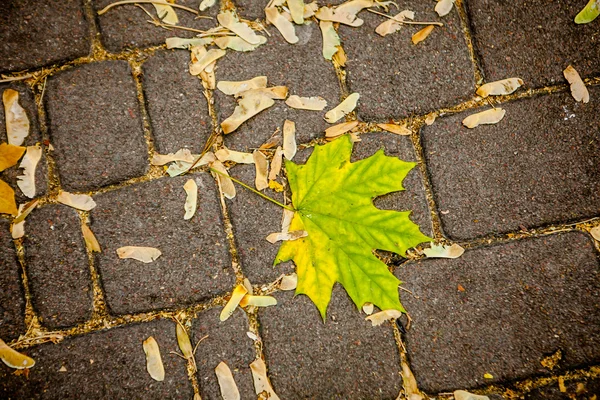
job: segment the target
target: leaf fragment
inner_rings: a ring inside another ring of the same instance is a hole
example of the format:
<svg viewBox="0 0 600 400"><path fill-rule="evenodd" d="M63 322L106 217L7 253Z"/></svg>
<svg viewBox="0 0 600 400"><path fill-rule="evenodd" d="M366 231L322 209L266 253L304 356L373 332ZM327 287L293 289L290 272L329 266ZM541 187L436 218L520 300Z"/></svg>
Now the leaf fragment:
<svg viewBox="0 0 600 400"><path fill-rule="evenodd" d="M322 52L324 58L328 60L332 60L333 55L338 52L338 46L341 46L341 42L339 37L334 27L332 22L328 21L320 21L319 25L322 33L323 48Z"/></svg>
<svg viewBox="0 0 600 400"><path fill-rule="evenodd" d="M170 162L177 161L184 161L189 163L193 163L197 159L198 155L193 155L189 149L179 149L176 153L169 153L165 155L156 153L152 156L151 164L159 166L164 165Z"/></svg>
<svg viewBox="0 0 600 400"><path fill-rule="evenodd" d="M364 319L371 322L373 326L378 326L389 320L394 320L398 318L402 315L401 311L394 309L385 310L369 315Z"/></svg>
<svg viewBox="0 0 600 400"><path fill-rule="evenodd" d="M141 262L146 263L150 263L154 261L162 255L161 251L156 248L151 247L131 246L125 246L117 249L116 251L119 258L124 259L134 259Z"/></svg>
<svg viewBox="0 0 600 400"><path fill-rule="evenodd" d="M600 14L600 2L597 0L590 0L587 4L575 17L574 22L578 24L583 24L591 22L597 18Z"/></svg>
<svg viewBox="0 0 600 400"><path fill-rule="evenodd" d="M234 289L231 295L230 299L222 310L220 314L220 321L222 322L228 319L233 313L239 304L242 299L248 292L244 285L237 285Z"/></svg>
<svg viewBox="0 0 600 400"><path fill-rule="evenodd" d="M362 309L365 314L369 315L373 314L374 310L374 306L372 303L368 302L363 305Z"/></svg>
<svg viewBox="0 0 600 400"><path fill-rule="evenodd" d="M453 7L454 3L455 0L438 0L438 1L435 7L435 11L437 12L440 17L442 17L448 14L449 14Z"/></svg>
<svg viewBox="0 0 600 400"><path fill-rule="evenodd" d="M189 360L194 358L193 352L193 348L188 334L186 330L182 324L178 321L176 321L176 334L178 345L184 357Z"/></svg>
<svg viewBox="0 0 600 400"><path fill-rule="evenodd" d="M401 362L401 373L403 384L404 391L408 400L424 400L426 397L422 395L418 387L416 379L409 366L404 359Z"/></svg>
<svg viewBox="0 0 600 400"><path fill-rule="evenodd" d="M330 138L334 138L342 135L348 132L358 126L359 120L354 121L346 122L335 125L330 127L325 130L325 137Z"/></svg>
<svg viewBox="0 0 600 400"><path fill-rule="evenodd" d="M259 395L264 392L269 400L279 400L279 398L274 391L270 382L267 375L266 366L264 362L261 358L258 358L250 364L255 389L255 393Z"/></svg>
<svg viewBox="0 0 600 400"><path fill-rule="evenodd" d="M483 124L496 124L502 120L506 112L503 108L496 108L495 109L491 109L470 115L462 121L463 125L471 129Z"/></svg>
<svg viewBox="0 0 600 400"><path fill-rule="evenodd" d="M253 157L254 161L256 174L255 175L255 186L257 190L261 191L268 188L268 177L267 179L269 163L265 155L259 150L255 150L253 153Z"/></svg>
<svg viewBox="0 0 600 400"><path fill-rule="evenodd" d="M249 80L241 81L219 81L217 84L217 88L222 92L227 95L231 95L235 96L242 92L253 89L262 88L267 88L267 76L258 76Z"/></svg>
<svg viewBox="0 0 600 400"><path fill-rule="evenodd" d="M239 304L239 306L244 308L248 306L263 307L273 306L277 304L277 300L272 296L266 296L252 295L248 294L243 297Z"/></svg>
<svg viewBox="0 0 600 400"><path fill-rule="evenodd" d="M481 395L477 395L466 391L464 390L457 390L453 392L454 398L456 400L490 400L488 396Z"/></svg>
<svg viewBox="0 0 600 400"><path fill-rule="evenodd" d="M434 25L428 25L428 26L422 29L415 33L412 37L412 43L415 45L426 39L431 33L434 29Z"/></svg>
<svg viewBox="0 0 600 400"><path fill-rule="evenodd" d="M1 180L0 181L0 214L5 213L3 214L17 215L18 211L15 199L15 195L14 191L8 184Z"/></svg>
<svg viewBox="0 0 600 400"><path fill-rule="evenodd" d="M20 208L18 216L13 220L13 224L16 224L22 222L37 206L39 202L39 199L35 199L23 205L21 206L23 206L22 211Z"/></svg>
<svg viewBox="0 0 600 400"><path fill-rule="evenodd" d="M186 38L174 37L166 38L165 42L167 49L172 49L176 48L181 49L189 49L193 46L203 46L208 45L212 43L213 39L209 37L201 38Z"/></svg>
<svg viewBox="0 0 600 400"><path fill-rule="evenodd" d="M247 164L254 164L254 159L252 153L238 152L224 147L215 152L216 157L220 162L231 161L236 163Z"/></svg>
<svg viewBox="0 0 600 400"><path fill-rule="evenodd" d="M96 207L96 203L91 196L84 194L73 194L65 191L61 191L57 197L57 201L62 204L84 211L88 211Z"/></svg>
<svg viewBox="0 0 600 400"><path fill-rule="evenodd" d="M578 72L570 65L562 72L569 83L571 92L573 98L578 102L589 103L589 93Z"/></svg>
<svg viewBox="0 0 600 400"><path fill-rule="evenodd" d="M196 182L192 179L188 179L184 185L183 188L186 193L186 198L184 206L184 210L185 212L184 216L184 220L188 220L192 218L195 213L197 208L197 204L198 188Z"/></svg>
<svg viewBox="0 0 600 400"><path fill-rule="evenodd" d="M251 91L244 92L247 93L242 96L234 110L233 114L222 122L221 126L225 134L235 131L242 123L266 109L274 105L274 100L270 97L260 92Z"/></svg>
<svg viewBox="0 0 600 400"><path fill-rule="evenodd" d="M101 252L101 248L93 232L85 222L81 227L82 229L82 235L83 235L86 246L87 249L91 252Z"/></svg>
<svg viewBox="0 0 600 400"><path fill-rule="evenodd" d="M325 114L325 120L329 123L335 123L346 115L352 112L355 108L360 97L359 93L354 92L347 97L337 106L333 109L329 111Z"/></svg>
<svg viewBox="0 0 600 400"><path fill-rule="evenodd" d="M224 400L240 400L240 394L231 371L225 362L221 361L215 369L215 373L219 384L221 395Z"/></svg>
<svg viewBox="0 0 600 400"><path fill-rule="evenodd" d="M592 236L596 241L600 241L600 225L595 227L591 229L590 228L590 233Z"/></svg>
<svg viewBox="0 0 600 400"><path fill-rule="evenodd" d="M176 25L179 21L176 13L174 9L170 5L166 4L160 4L152 3L157 13L158 17L163 23L171 25Z"/></svg>
<svg viewBox="0 0 600 400"><path fill-rule="evenodd" d="M305 7L304 0L287 0L287 3L293 22L300 25L304 23L304 15Z"/></svg>
<svg viewBox="0 0 600 400"><path fill-rule="evenodd" d="M201 157L198 155L193 155L195 161L191 162L181 161L176 161L170 164L166 171L171 177L177 176L182 174L188 171L192 166L199 167L210 163L216 161L214 154L211 152L207 152ZM200 158L198 161L198 156Z"/></svg>
<svg viewBox="0 0 600 400"><path fill-rule="evenodd" d="M319 8L317 1L313 1L313 2L305 4L304 7L304 13L303 18L306 20L314 16Z"/></svg>
<svg viewBox="0 0 600 400"><path fill-rule="evenodd" d="M6 89L3 93L3 101L5 113L6 128L8 143L12 145L18 146L22 145L29 133L30 123L24 108L19 103L19 92L12 89Z"/></svg>
<svg viewBox="0 0 600 400"><path fill-rule="evenodd" d="M267 236L266 240L273 244L279 241L293 241L308 236L308 232L304 230L296 230L289 232L284 232L272 233Z"/></svg>
<svg viewBox="0 0 600 400"><path fill-rule="evenodd" d="M277 7L266 7L265 12L266 18L268 22L275 26L275 27L281 34L288 43L293 44L297 43L299 39L296 34L294 26L291 21L286 18L278 11Z"/></svg>
<svg viewBox="0 0 600 400"><path fill-rule="evenodd" d="M13 349L9 346L0 338L0 357L5 364L11 368L18 369L22 369L31 368L35 365L35 361L31 358Z"/></svg>
<svg viewBox="0 0 600 400"><path fill-rule="evenodd" d="M294 122L289 120L285 120L283 128L283 154L287 160L292 160L295 155L297 151L297 147L295 133L296 131Z"/></svg>
<svg viewBox="0 0 600 400"><path fill-rule="evenodd" d="M242 38L238 36L224 36L218 37L214 39L214 43L221 49L231 49L235 51L244 52L252 51L261 45L265 44L268 40L263 36L258 35L259 39L258 44L253 44L249 43Z"/></svg>
<svg viewBox="0 0 600 400"><path fill-rule="evenodd" d="M399 135L408 136L412 134L412 131L406 127L406 124L402 125L393 124L389 123L387 124L383 123L381 124L377 124L377 126L386 131Z"/></svg>
<svg viewBox="0 0 600 400"><path fill-rule="evenodd" d="M42 154L41 146L39 144L34 146L28 146L27 151L19 167L23 169L23 175L17 176L17 185L25 196L31 198L35 197L36 192L35 181L35 172L37 165L41 158Z"/></svg>
<svg viewBox="0 0 600 400"><path fill-rule="evenodd" d="M209 8L213 6L215 4L216 0L202 0L202 1L200 4L199 9L200 11L204 11Z"/></svg>
<svg viewBox="0 0 600 400"><path fill-rule="evenodd" d="M157 381L163 381L165 376L165 372L158 344L154 338L151 336L143 341L143 347L146 357L146 367L149 374L152 378Z"/></svg>
<svg viewBox="0 0 600 400"><path fill-rule="evenodd" d="M260 43L260 36L255 33L249 25L243 22L239 21L238 17L231 11L224 11L217 14L217 19L220 25L228 29L233 32L247 42L255 45Z"/></svg>
<svg viewBox="0 0 600 400"><path fill-rule="evenodd" d="M436 118L436 114L435 113L431 113L426 117L425 121L424 121L426 125L430 126L431 125L435 122Z"/></svg>
<svg viewBox="0 0 600 400"><path fill-rule="evenodd" d="M323 110L327 105L327 101L320 96L312 97L301 97L297 95L292 95L284 102L291 108L308 110L319 111Z"/></svg>
<svg viewBox="0 0 600 400"><path fill-rule="evenodd" d="M404 10L394 16L393 19L388 19L379 25L377 27L375 31L378 34L383 37L387 36L386 35L394 33L401 29L403 25L400 21L407 19L413 20L415 15L413 11L408 10Z"/></svg>
<svg viewBox="0 0 600 400"><path fill-rule="evenodd" d="M512 93L524 84L523 80L515 77L516 78L509 78L493 82L487 83L483 85L477 89L476 94L484 98L490 95L507 95Z"/></svg>
<svg viewBox="0 0 600 400"><path fill-rule="evenodd" d="M296 273L291 273L293 274L285 275L283 276L278 286L279 289L284 291L295 290L297 286L298 281L298 277Z"/></svg>
<svg viewBox="0 0 600 400"><path fill-rule="evenodd" d="M275 152L271 161L271 168L269 172L269 176L268 177L269 181L274 181L277 177L279 174L281 170L283 158L283 151L281 146L278 146ZM271 186L270 182L268 186Z"/></svg>
<svg viewBox="0 0 600 400"><path fill-rule="evenodd" d="M216 160L212 162L211 167L220 172L220 174L217 174L211 171L213 175L218 179L219 186L225 197L229 199L233 199L236 195L236 190L232 180L229 178L229 174L227 170L223 164L220 161Z"/></svg>
<svg viewBox="0 0 600 400"><path fill-rule="evenodd" d="M358 18L354 15L348 13L340 12L330 7L322 7L315 13L315 17L321 21L326 21L339 23L354 27L360 27L364 22L362 19Z"/></svg>
<svg viewBox="0 0 600 400"><path fill-rule="evenodd" d="M452 244L451 246L437 245L431 242L431 247L422 251L429 258L457 258L461 256L464 252L464 248L457 244Z"/></svg>
<svg viewBox="0 0 600 400"><path fill-rule="evenodd" d="M16 165L19 160L22 156L26 150L26 147L17 146L5 143L1 143L0 146L0 171L2 171L15 165Z"/></svg>
<svg viewBox="0 0 600 400"><path fill-rule="evenodd" d="M261 94L273 99L283 100L287 97L288 89L286 86L276 86L272 87L266 88L261 88L251 89L237 94L236 97L243 97L252 94Z"/></svg>
<svg viewBox="0 0 600 400"><path fill-rule="evenodd" d="M212 63L225 55L227 51L220 49L209 49L201 58L197 59L197 61L190 63L189 72L193 75L198 75L203 71Z"/></svg>

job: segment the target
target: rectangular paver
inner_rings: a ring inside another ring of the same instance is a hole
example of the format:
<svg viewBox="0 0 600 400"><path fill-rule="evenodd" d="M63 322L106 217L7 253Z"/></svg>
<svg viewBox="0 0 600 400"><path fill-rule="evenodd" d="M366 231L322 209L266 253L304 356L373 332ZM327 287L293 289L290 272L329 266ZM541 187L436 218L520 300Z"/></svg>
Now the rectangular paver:
<svg viewBox="0 0 600 400"><path fill-rule="evenodd" d="M95 256L109 308L117 314L131 313L175 307L205 300L213 296L227 292L233 285L235 277L231 266L228 243L224 233L221 213L214 181L210 175L203 173L175 178L164 178L109 192L94 197L98 205L91 213L92 221L91 226L103 250ZM133 259L119 259L115 250L124 246L142 246L158 248L163 254L149 265ZM186 195L183 186L188 179L194 179L198 187L198 207L193 219L183 220Z"/></svg>
<svg viewBox="0 0 600 400"><path fill-rule="evenodd" d="M430 126L422 128L422 139L424 153L444 231L453 239L462 240L479 236L581 219L596 216L600 210L600 146L598 140L599 117L597 111L600 89L590 88L591 99L589 104L576 103L568 93L559 93L514 101L500 106L507 111L504 119L496 125L483 125L469 130L460 123L466 116L482 110L477 109L438 119Z"/></svg>
<svg viewBox="0 0 600 400"><path fill-rule="evenodd" d="M35 360L36 364L30 371L28 377L15 375L5 364L0 365L0 390L3 394L3 398L14 399L74 399L78 398L99 399L192 399L193 390L186 373L186 361L169 352L179 352L174 322L165 320L139 324L134 324L109 330L66 339L59 344L44 344L22 351ZM159 346L166 377L161 383L152 379L146 369L146 359L142 344L150 336L154 337Z"/></svg>
<svg viewBox="0 0 600 400"><path fill-rule="evenodd" d="M48 79L45 100L48 114L50 138L55 150L54 155L63 189L73 191L89 190L116 183L144 174L147 168L147 148L143 132L135 84L128 63L124 61L107 61L79 66L58 74Z"/></svg>
<svg viewBox="0 0 600 400"><path fill-rule="evenodd" d="M552 373L539 362L561 349L562 358L552 372L600 362L600 308L597 300L600 293L600 266L597 253L590 237L580 231L511 242L466 251L460 258L429 260L407 263L396 270L395 274L414 295L402 293L402 301L413 321L407 336L407 347L412 367L421 388L432 394L457 388L468 388L523 378L533 375L547 375ZM493 379L484 379L486 373L492 374Z"/></svg>
<svg viewBox="0 0 600 400"><path fill-rule="evenodd" d="M20 278L21 270L13 242L9 231L10 223L6 220L0 218L0 286L2 289L0 292L0 339L7 341L16 338L25 332L24 318L25 308L24 293L22 287Z"/></svg>
<svg viewBox="0 0 600 400"><path fill-rule="evenodd" d="M25 224L26 237L24 241L26 269L33 298L33 306L42 318L42 325L52 328L70 326L83 322L91 315L92 297L89 263L81 231L80 218L74 209L60 205L51 205L33 211L27 218Z"/></svg>

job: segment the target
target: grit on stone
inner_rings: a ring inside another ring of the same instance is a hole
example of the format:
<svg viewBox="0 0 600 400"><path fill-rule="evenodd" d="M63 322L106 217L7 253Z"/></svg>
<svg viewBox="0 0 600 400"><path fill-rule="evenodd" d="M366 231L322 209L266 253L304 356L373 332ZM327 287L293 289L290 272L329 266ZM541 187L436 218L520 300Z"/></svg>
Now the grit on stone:
<svg viewBox="0 0 600 400"><path fill-rule="evenodd" d="M339 35L347 55L348 86L351 92L358 92L361 96L357 109L359 117L369 121L385 122L389 118L400 118L415 114L424 114L439 108L456 105L472 96L475 88L473 69L468 50L462 31L460 19L455 9L447 16L440 20L429 2L398 1L399 10L409 9L415 11L415 21L443 21L444 27L435 27L427 39L417 45L412 45L411 36L423 26L404 26L398 32L382 37L375 32L376 27L387 19L365 11L358 16L366 22L358 28L341 25L339 29ZM400 12L393 8L392 14Z"/></svg>
<svg viewBox="0 0 600 400"><path fill-rule="evenodd" d="M63 189L73 191L91 190L143 175L147 168L147 147L145 142L135 84L128 63L124 61L106 61L98 63L79 66L58 74L48 79L45 100L48 114L50 138L55 150L54 154Z"/></svg>
<svg viewBox="0 0 600 400"><path fill-rule="evenodd" d="M27 349L24 353L36 360L36 364L31 370L28 377L16 375L3 364L0 368L0 392L12 399L73 399L77 398L98 399L130 399L134 398L155 399L192 399L193 391L186 372L186 361L170 353L179 350L176 339L175 324L171 321L158 321L132 325L66 339L58 344L46 344ZM151 335L158 343L165 372L165 381L159 382L152 379L146 369L146 359L142 344Z"/></svg>
<svg viewBox="0 0 600 400"><path fill-rule="evenodd" d="M250 399L256 397L254 390L252 377L249 365L256 358L252 340L246 334L249 330L248 320L244 312L238 308L230 318L223 322L219 321L220 308L206 311L200 314L193 324L192 328L194 344L202 339L196 354L196 361L198 369L197 373L202 399L213 399L218 400L222 399L218 382L215 373L215 369L221 361L225 362L231 371L240 393L242 399Z"/></svg>
<svg viewBox="0 0 600 400"><path fill-rule="evenodd" d="M429 260L407 263L396 269L395 274L414 295L402 294L402 301L412 318L412 327L408 332L406 344L413 371L422 389L430 393L446 391L455 388L468 388L522 378L533 375L547 375L551 373L541 365L541 360L561 349L563 357L553 372L600 362L600 311L597 300L600 293L600 265L597 253L589 236L580 232L570 232L516 241L466 251L460 258ZM492 374L493 379L483 379L486 373Z"/></svg>
<svg viewBox="0 0 600 400"><path fill-rule="evenodd" d="M424 127L421 134L426 164L430 174L434 194L444 231L453 239L462 240L493 234L563 222L580 220L598 215L600 207L600 143L597 138L600 117L597 112L599 88L589 88L592 99L588 104L576 103L568 93L559 93L519 100L501 105L507 111L504 119L496 125L487 125L468 130L460 123L466 116L482 110L472 110L439 119L432 125Z"/></svg>
<svg viewBox="0 0 600 400"><path fill-rule="evenodd" d="M582 77L597 76L600 72L600 38L596 24L577 25L572 21L587 1L569 0L554 1L534 0L523 2L504 2L493 0L470 0L465 2L469 13L476 50L481 60L485 76L487 82L513 77L521 77L527 86L540 87L545 85L566 83L562 71L569 65L573 65Z"/></svg>
<svg viewBox="0 0 600 400"><path fill-rule="evenodd" d="M162 154L173 153L183 148L191 149L192 153L199 154L202 150L213 129L206 98L204 96L201 80L194 76L190 75L188 65L190 57L188 50L168 50L162 52L158 52L143 64L143 77L144 91L156 150Z"/></svg>
<svg viewBox="0 0 600 400"><path fill-rule="evenodd" d="M81 230L80 219L75 209L61 205L50 205L33 211L25 221L26 236L24 242L25 260L29 282L33 298L33 306L42 318L42 325L52 329L70 326L83 322L90 316L92 304L91 280L88 258Z"/></svg>
<svg viewBox="0 0 600 400"><path fill-rule="evenodd" d="M10 225L8 221L0 218L0 286L2 289L0 292L0 338L6 341L16 338L25 331L24 319L25 311L25 306L24 295L20 281L21 268L19 264L13 242L9 231Z"/></svg>
<svg viewBox="0 0 600 400"><path fill-rule="evenodd" d="M95 199L98 205L91 213L91 228L94 232L103 251L95 256L110 310L118 314L133 313L174 307L207 300L213 296L223 294L231 288L235 278L231 265L228 243L225 236L216 186L212 177L204 172L175 178L164 178L97 195ZM158 248L163 254L149 265L133 259L119 259L115 250L124 246L141 246ZM188 179L194 179L198 187L198 207L193 219L183 220L186 195L183 186Z"/></svg>
<svg viewBox="0 0 600 400"><path fill-rule="evenodd" d="M401 385L399 357L391 326L387 324L374 328L356 308L343 289L336 284L325 323L321 318L316 306L304 295L294 297L292 292L275 294L279 304L259 311L260 332L264 343L264 350L270 378L276 393L283 399L301 398L322 399L341 399L356 398L381 399L394 398L398 395Z"/></svg>
<svg viewBox="0 0 600 400"><path fill-rule="evenodd" d="M29 68L44 66L61 61L66 61L88 55L91 47L88 23L85 17L82 0L59 2L52 0L9 0L3 3L3 11L0 15L0 37L2 41L0 48L0 72L17 71Z"/></svg>

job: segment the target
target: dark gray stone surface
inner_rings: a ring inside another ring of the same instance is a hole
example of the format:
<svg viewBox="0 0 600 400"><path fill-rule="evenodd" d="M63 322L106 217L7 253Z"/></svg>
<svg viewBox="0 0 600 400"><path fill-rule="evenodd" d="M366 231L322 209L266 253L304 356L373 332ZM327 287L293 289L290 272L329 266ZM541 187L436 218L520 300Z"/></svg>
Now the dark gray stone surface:
<svg viewBox="0 0 600 400"><path fill-rule="evenodd" d="M340 286L336 284L329 307L327 321L323 322L315 305L304 294L294 298L291 292L283 292L276 295L278 305L259 310L260 333L265 345L264 351L269 371L269 375L275 391L283 399L301 398L322 399L395 399L401 388L400 363L392 329L388 324L373 328L370 322L364 320L365 315L358 312L348 296Z"/></svg>
<svg viewBox="0 0 600 400"><path fill-rule="evenodd" d="M434 124L422 129L422 143L432 184L444 231L454 239L461 240L489 234L518 230L521 226L530 227L577 220L598 215L600 208L600 144L597 139L600 119L596 110L598 106L597 99L587 104L576 103L568 93L557 94L520 100L501 105L507 111L504 119L496 125L484 125L469 130L460 123L466 116L482 110L474 110L435 120ZM600 90L591 87L590 93L593 100L600 95Z"/></svg>
<svg viewBox="0 0 600 400"><path fill-rule="evenodd" d="M329 125L323 118L326 111L336 106L340 101L340 92L339 85L333 65L322 57L322 42L320 29L316 23L305 26L296 26L296 32L300 41L292 46L275 30L271 29L272 33L266 44L251 52L243 53L230 51L221 59L215 72L217 81L227 80L240 81L263 75L268 77L268 87L281 85L289 87L289 95L310 96L320 96L327 100L328 104L324 111L299 110L288 107L283 100L275 100L275 104L244 123L235 131L225 136L225 145L233 149L246 151L251 148L256 148L268 140L277 128L283 129L285 118L294 121L296 125L296 137L300 144L320 135ZM215 89L215 105L221 122L232 114L236 104L233 96L228 96Z"/></svg>
<svg viewBox="0 0 600 400"><path fill-rule="evenodd" d="M0 286L2 289L0 292L0 338L6 341L16 338L21 334L25 332L24 318L25 308L24 294L22 289L20 277L21 270L10 233L10 223L6 220L0 218Z"/></svg>
<svg viewBox="0 0 600 400"><path fill-rule="evenodd" d="M44 66L61 61L65 61L88 55L90 51L89 28L84 14L83 1L77 0L58 2L51 0L8 0L3 2L3 11L0 16L0 36L2 40L0 47L0 72L17 71L29 68Z"/></svg>
<svg viewBox="0 0 600 400"><path fill-rule="evenodd" d="M24 240L26 268L33 299L33 307L43 319L42 324L50 328L71 326L86 320L91 313L92 297L89 263L81 231L80 218L74 209L60 205L51 205L33 211L27 218L25 224L26 235Z"/></svg>
<svg viewBox="0 0 600 400"><path fill-rule="evenodd" d="M30 370L28 378L14 375L12 370L2 364L0 368L0 391L6 399L73 399L77 398L100 399L131 399L135 398L154 399L191 399L194 393L187 376L185 361L169 352L179 350L176 339L175 323L171 321L161 320L140 324L132 324L127 326L66 339L59 344L48 343L23 351L36 361L36 365ZM161 383L152 379L146 369L146 359L142 344L151 335L158 343L165 371L165 379ZM66 371L59 371L64 366Z"/></svg>
<svg viewBox="0 0 600 400"><path fill-rule="evenodd" d="M564 384L566 391L561 393L558 382L550 385L535 389L523 397L526 400L593 400L600 392L600 379L596 379L569 381L565 381Z"/></svg>
<svg viewBox="0 0 600 400"><path fill-rule="evenodd" d="M30 131L22 146L32 146L42 142L39 126L36 106L33 94L27 86L21 83L13 83L0 85L0 95L7 89L15 90L19 92L19 103L25 110L30 123ZM17 203L23 203L31 200L25 196L17 186L17 176L22 175L22 171L19 167L21 160L16 165L1 172L0 173L0 178L11 186L15 192L16 199ZM41 196L45 194L47 190L47 169L45 156L42 152L42 156L37 166L35 177L36 192L35 197ZM5 119L4 107L0 105L0 143L8 142Z"/></svg>
<svg viewBox="0 0 600 400"><path fill-rule="evenodd" d="M383 121L391 117L405 117L412 114L423 114L441 107L455 105L471 97L474 92L475 85L472 65L462 31L461 23L457 11L453 10L450 14L442 19L444 27L436 27L427 39L415 46L410 39L423 26L405 26L398 32L382 37L375 33L375 28L387 19L364 11L358 15L366 22L359 28L340 26L339 32L347 57L348 85L351 92L358 92L361 96L357 108L359 117L369 120ZM409 9L416 12L415 21L441 21L428 2L398 1L399 10ZM399 11L392 7L394 15Z"/></svg>
<svg viewBox="0 0 600 400"><path fill-rule="evenodd" d="M158 52L143 64L144 83L144 91L156 149L162 153L173 153L182 148L188 148L192 151L199 154L213 129L206 99L203 94L202 81L189 73L189 65L190 53L186 50L168 50L162 52Z"/></svg>
<svg viewBox="0 0 600 400"><path fill-rule="evenodd" d="M497 0L470 0L466 3L470 17L476 50L481 60L487 82L516 76L522 78L527 86L538 87L550 84L566 83L562 72L570 63L584 78L600 74L600 65L597 61L600 57L600 40L596 23L578 25L572 20L587 2L576 0L548 1L544 0L536 0L525 2L505 2Z"/></svg>
<svg viewBox="0 0 600 400"><path fill-rule="evenodd" d="M222 399L220 390L214 370L221 361L225 362L231 370L242 399L249 399L256 398L249 364L254 361L255 357L253 342L246 334L249 329L248 321L245 313L238 308L229 319L223 322L218 321L221 308L206 311L200 314L193 324L193 343L208 335L199 345L196 355L196 361L198 369L198 380L202 399Z"/></svg>
<svg viewBox="0 0 600 400"><path fill-rule="evenodd" d="M92 221L91 226L102 248L103 252L95 255L109 307L114 313L121 314L169 308L206 300L211 297L228 291L232 286L235 278L231 266L228 243L223 230L222 218L214 180L208 174L203 173L175 178L164 178L94 196L98 205L91 213ZM124 246L142 246L158 248L163 254L149 265L132 259L119 259L115 250ZM187 221L183 219L186 195L183 186L188 179L194 179L198 186L198 208L193 218Z"/></svg>
<svg viewBox="0 0 600 400"><path fill-rule="evenodd" d="M127 49L137 48L163 44L168 37L194 37L197 33L184 30L174 29L168 30L146 22L151 19L144 11L132 4L112 8L101 16L96 15L103 45L111 52L115 53ZM195 19L196 15L184 10L176 9L176 13L179 19L178 25L195 29L204 30L214 27L217 23L216 19ZM176 3L198 11L201 0L181 0ZM97 12L113 2L113 0L92 0L93 6ZM214 6L200 14L204 16L215 17L219 11L219 0ZM140 4L156 18L156 12L152 4Z"/></svg>
<svg viewBox="0 0 600 400"><path fill-rule="evenodd" d="M550 374L539 362L560 349L563 355L558 370L600 362L600 310L597 299L600 294L600 266L597 253L589 236L579 231L517 241L466 251L460 258L428 260L407 263L396 269L395 274L416 297L402 292L401 299L413 320L406 343L413 371L422 389L430 393L473 387L523 378L527 376ZM494 379L484 379L484 373L490 373Z"/></svg>
<svg viewBox="0 0 600 400"><path fill-rule="evenodd" d="M54 154L63 189L74 191L88 190L115 183L144 174L147 168L147 148L144 136L135 86L128 63L124 61L106 61L77 67L58 74L48 80L45 98L49 122L49 132L51 141L55 149Z"/></svg>

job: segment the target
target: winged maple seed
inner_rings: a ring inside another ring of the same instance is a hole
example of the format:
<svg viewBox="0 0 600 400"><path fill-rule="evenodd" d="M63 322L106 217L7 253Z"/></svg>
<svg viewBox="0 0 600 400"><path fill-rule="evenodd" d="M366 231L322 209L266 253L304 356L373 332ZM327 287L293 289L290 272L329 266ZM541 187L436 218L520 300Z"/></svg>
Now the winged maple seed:
<svg viewBox="0 0 600 400"><path fill-rule="evenodd" d="M224 400L240 400L240 394L232 373L230 369L227 364L222 360L215 369L215 373L217 377L218 383L220 388L221 396Z"/></svg>
<svg viewBox="0 0 600 400"><path fill-rule="evenodd" d="M22 106L19 103L19 92L12 89L5 89L2 96L4 106L8 143L12 145L19 146L22 144L29 133L30 123L26 113Z"/></svg>
<svg viewBox="0 0 600 400"><path fill-rule="evenodd" d="M151 336L143 341L143 348L146 355L147 366L147 370L149 374L154 380L159 381L163 381L165 377L165 372L158 344L154 338Z"/></svg>
<svg viewBox="0 0 600 400"><path fill-rule="evenodd" d="M504 117L506 111L501 108L494 108L470 115L462 121L463 125L471 129L483 124L495 124L501 121Z"/></svg>

